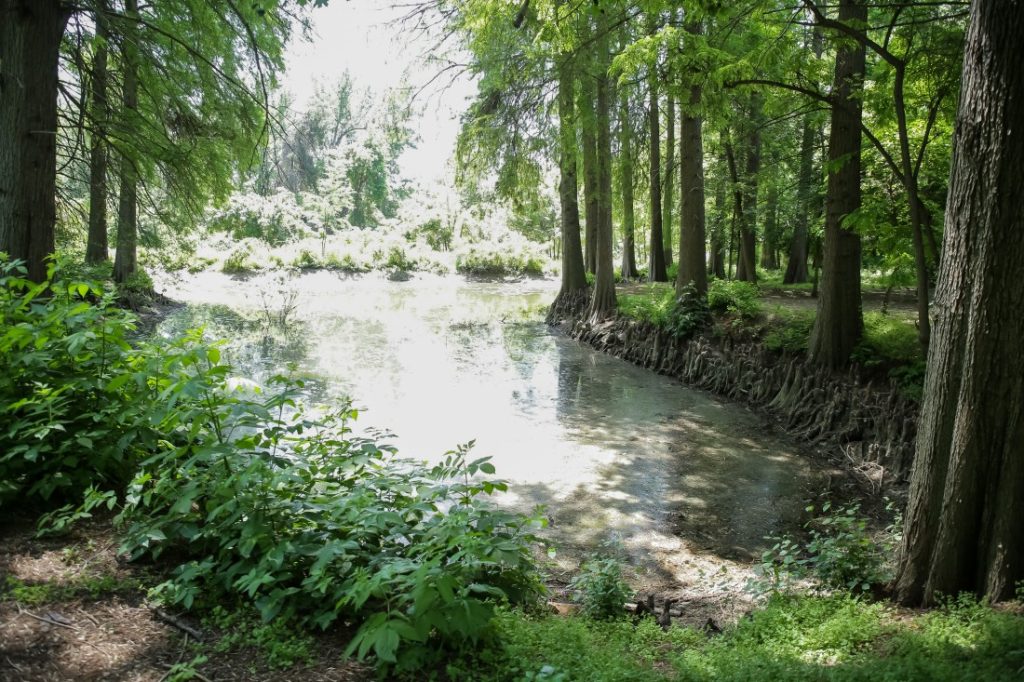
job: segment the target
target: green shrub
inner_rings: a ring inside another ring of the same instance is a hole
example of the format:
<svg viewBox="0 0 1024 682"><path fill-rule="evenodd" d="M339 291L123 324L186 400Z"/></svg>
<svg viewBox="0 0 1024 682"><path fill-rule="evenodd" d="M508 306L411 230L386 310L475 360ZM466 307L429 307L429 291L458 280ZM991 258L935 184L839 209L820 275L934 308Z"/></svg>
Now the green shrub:
<svg viewBox="0 0 1024 682"><path fill-rule="evenodd" d="M770 578L773 588L783 585L791 578L812 577L826 587L861 592L887 581L886 560L889 551L895 549L894 542L880 543L868 529L868 521L860 515L860 504L853 504L832 510L831 503L822 504L821 514L806 524L809 535L807 543L801 543L790 536L775 538L773 546L762 555L761 573ZM813 513L817 510L810 505L806 511Z"/></svg>
<svg viewBox="0 0 1024 682"><path fill-rule="evenodd" d="M709 281L708 292L708 306L713 312L726 313L746 318L754 317L760 312L759 293L757 286L750 282L735 280L716 280Z"/></svg>
<svg viewBox="0 0 1024 682"><path fill-rule="evenodd" d="M654 324L658 326L667 326L672 310L676 303L675 291L668 285L657 283L646 285L645 292L638 294L623 294L617 297L617 303L620 314L630 318Z"/></svg>
<svg viewBox="0 0 1024 682"><path fill-rule="evenodd" d="M291 266L295 268L304 270L311 269L317 269L321 267L320 261L317 256L307 249L302 249L296 257L291 261Z"/></svg>
<svg viewBox="0 0 1024 682"><path fill-rule="evenodd" d="M254 271L258 269L258 265L251 260L251 251L245 247L238 247L233 250L225 259L222 265L222 272L229 274L245 274Z"/></svg>
<svg viewBox="0 0 1024 682"><path fill-rule="evenodd" d="M51 263L47 280L37 285L25 279L22 265L0 260L0 364L4 368L0 379L0 507L16 499L21 503L51 502L77 498L90 485L118 486L130 478L136 454L156 437L147 426L150 388L147 384L154 356L132 349L127 337L135 328L135 317L115 306L112 294L96 283L65 278L62 263Z"/></svg>
<svg viewBox="0 0 1024 682"><path fill-rule="evenodd" d="M864 336L852 353L852 359L864 367L885 369L899 391L910 398L920 401L922 397L926 363L926 359L917 337L917 329L909 319L876 312L870 312L864 315Z"/></svg>
<svg viewBox="0 0 1024 682"><path fill-rule="evenodd" d="M574 591L577 599L582 604L584 613L592 618L603 619L615 618L623 614L624 604L632 594L632 590L622 577L622 568L620 562L612 557L597 557L583 564L581 572L572 582L571 587Z"/></svg>
<svg viewBox="0 0 1024 682"><path fill-rule="evenodd" d="M416 269L416 262L408 258L404 250L396 246L392 246L389 251L385 267L402 271L410 271Z"/></svg>
<svg viewBox="0 0 1024 682"><path fill-rule="evenodd" d="M176 372L162 390L175 406L152 417L166 437L142 465L128 489L119 521L127 525L123 550L135 557L173 551L174 556L192 557L152 592L155 599L187 608L207 599L243 599L252 603L264 619L284 618L323 628L340 619L361 623L348 649L362 658L372 653L382 664L413 668L488 638L495 601L528 601L542 590L530 553L534 520L492 507L482 497L507 488L504 482L476 478L495 471L486 458L466 463L467 447L459 448L434 467L396 458L391 447L351 434L349 424L357 413L347 406L323 415L307 415L297 397L301 386L279 378L280 390L250 398L228 390L218 354L194 337L178 342L166 361Z"/></svg>

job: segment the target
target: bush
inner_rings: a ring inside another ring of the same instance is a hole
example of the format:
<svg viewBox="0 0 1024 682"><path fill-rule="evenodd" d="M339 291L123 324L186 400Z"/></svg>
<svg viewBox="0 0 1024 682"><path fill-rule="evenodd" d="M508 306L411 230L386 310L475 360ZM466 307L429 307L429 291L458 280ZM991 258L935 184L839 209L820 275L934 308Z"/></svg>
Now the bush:
<svg viewBox="0 0 1024 682"><path fill-rule="evenodd" d="M64 263L51 263L46 281L36 284L24 279L25 269L19 264L0 259L0 364L4 369L0 377L0 507L17 499L21 505L74 499L92 484L118 486L130 478L135 456L155 438L147 424L148 396L157 392L147 382L159 378L152 355L132 349L127 338L134 329L135 317L115 306L112 293L93 282L64 277Z"/></svg>
<svg viewBox="0 0 1024 682"><path fill-rule="evenodd" d="M716 280L709 281L708 292L708 306L713 312L726 313L746 318L755 317L760 311L760 305L758 300L759 292L757 286L750 282L735 280Z"/></svg>
<svg viewBox="0 0 1024 682"><path fill-rule="evenodd" d="M249 273L258 269L258 265L251 260L252 253L248 248L241 246L231 251L222 264L222 272L229 274L244 274Z"/></svg>
<svg viewBox="0 0 1024 682"><path fill-rule="evenodd" d="M543 590L530 555L532 519L493 508L482 497L507 488L504 482L475 478L495 471L485 457L467 463L468 446L459 448L434 467L397 458L390 447L351 434L349 423L357 414L348 406L319 416L306 413L297 397L302 386L277 377L280 387L269 397L230 392L218 354L194 337L179 342L166 362L176 368L176 376L162 388L174 408L155 415L160 432L167 434L130 483L119 521L127 525L123 550L135 558L167 552L190 558L153 592L154 598L187 608L209 599L249 600L266 620L281 618L323 628L341 619L361 623L348 649L362 658L372 653L382 664L415 668L488 638L495 601L523 603Z"/></svg>
<svg viewBox="0 0 1024 682"><path fill-rule="evenodd" d="M780 309L773 317L764 336L764 344L768 349L788 353L802 353L808 349L810 336L814 323L815 315L814 311L788 311Z"/></svg>
<svg viewBox="0 0 1024 682"><path fill-rule="evenodd" d="M319 259L310 251L303 248L291 263L292 267L299 269L318 269L321 265Z"/></svg>
<svg viewBox="0 0 1024 682"><path fill-rule="evenodd" d="M579 575L573 580L571 587L575 591L576 599L582 603L584 614L597 619L609 619L623 615L624 605L633 592L623 579L621 564L617 559L610 557L597 557L585 563Z"/></svg>
<svg viewBox="0 0 1024 682"><path fill-rule="evenodd" d="M867 520L860 516L860 504L853 504L832 510L831 503L822 504L821 515L806 524L810 539L804 545L789 536L774 539L774 545L762 555L761 573L771 578L774 588L793 578L812 577L826 587L863 593L888 580L885 565L887 554L895 548L893 526L889 527L890 538L888 542L879 543L869 530ZM813 513L817 510L810 505L806 511Z"/></svg>

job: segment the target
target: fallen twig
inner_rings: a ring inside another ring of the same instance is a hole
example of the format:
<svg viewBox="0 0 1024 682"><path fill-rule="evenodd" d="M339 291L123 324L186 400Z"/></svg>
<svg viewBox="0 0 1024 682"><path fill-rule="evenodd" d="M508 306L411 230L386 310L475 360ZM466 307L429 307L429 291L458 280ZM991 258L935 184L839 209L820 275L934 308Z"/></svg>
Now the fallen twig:
<svg viewBox="0 0 1024 682"><path fill-rule="evenodd" d="M22 609L20 605L17 605L19 614L23 614L47 624L65 628L75 631L79 631L81 630L73 625L61 623L55 620L36 615L24 609Z"/></svg>
<svg viewBox="0 0 1024 682"><path fill-rule="evenodd" d="M175 617L158 608L151 608L151 611L156 619L166 624L176 628L198 641L202 641L204 637L202 633Z"/></svg>

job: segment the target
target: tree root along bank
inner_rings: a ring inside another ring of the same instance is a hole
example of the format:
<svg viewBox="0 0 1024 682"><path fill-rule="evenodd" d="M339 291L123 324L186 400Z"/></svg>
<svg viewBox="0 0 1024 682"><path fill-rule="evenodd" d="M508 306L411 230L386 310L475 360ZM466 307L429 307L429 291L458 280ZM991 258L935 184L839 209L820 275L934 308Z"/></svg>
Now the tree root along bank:
<svg viewBox="0 0 1024 682"><path fill-rule="evenodd" d="M770 351L759 343L707 333L682 341L656 325L619 316L601 323L589 322L585 302L575 298L558 301L548 316L548 323L558 326L572 337L598 350L679 380L688 385L765 410L789 434L819 447L843 453L850 467L863 474L877 490L907 482L913 457L918 411L917 403L901 395L893 387L861 379L855 371L833 372L809 365L802 356Z"/></svg>

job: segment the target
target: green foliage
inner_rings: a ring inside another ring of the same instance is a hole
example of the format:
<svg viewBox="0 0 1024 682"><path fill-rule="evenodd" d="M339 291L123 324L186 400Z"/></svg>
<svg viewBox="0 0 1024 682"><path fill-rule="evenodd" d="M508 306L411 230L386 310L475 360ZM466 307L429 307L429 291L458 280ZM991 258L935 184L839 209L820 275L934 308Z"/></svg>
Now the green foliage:
<svg viewBox="0 0 1024 682"><path fill-rule="evenodd" d="M727 313L744 318L752 318L760 312L759 291L756 285L752 283L738 280L716 280L709 281L708 292L708 305L711 311L721 313Z"/></svg>
<svg viewBox="0 0 1024 682"><path fill-rule="evenodd" d="M171 579L154 589L153 598L188 608L203 600L241 598L252 603L265 620L295 618L310 626L325 627L341 618L361 622L348 650L361 658L373 654L381 664L417 667L453 649L472 646L488 636L494 601L532 599L541 589L530 554L533 520L493 508L482 497L507 488L502 481L476 478L495 471L485 457L467 463L468 446L457 449L435 466L397 459L391 447L351 434L349 423L357 414L349 407L309 414L297 399L301 386L276 377L277 389L269 396L231 391L226 382L228 367L219 364L219 354L194 335L176 342L166 353L166 364L174 369L162 386L173 406L152 417L165 437L142 464L128 489L119 521L125 525L124 551L135 557L165 553L192 558L174 570Z"/></svg>
<svg viewBox="0 0 1024 682"><path fill-rule="evenodd" d="M222 272L229 274L246 274L259 269L259 266L252 259L251 251L246 246L239 246L233 250L225 259L222 265Z"/></svg>
<svg viewBox="0 0 1024 682"><path fill-rule="evenodd" d="M900 612L881 603L871 603L848 595L810 596L774 594L767 603L711 639L695 629L672 627L665 633L649 618L635 625L623 619L609 621L551 616L535 616L512 610L499 610L497 624L501 645L471 659L458 659L447 667L451 679L485 682L503 680L621 681L676 680L778 680L782 681L859 680L1017 680L1024 661L1024 618L1012 611L998 610L963 596L927 613Z"/></svg>
<svg viewBox="0 0 1024 682"><path fill-rule="evenodd" d="M801 353L807 350L815 316L815 311L794 311L781 309L772 315L763 339L764 346L772 350L788 353Z"/></svg>
<svg viewBox="0 0 1024 682"><path fill-rule="evenodd" d="M617 297L617 301L619 313L627 317L659 326L667 326L673 309L676 304L676 296L673 288L667 284L657 283L649 283L640 294L622 294Z"/></svg>
<svg viewBox="0 0 1024 682"><path fill-rule="evenodd" d="M880 543L868 528L868 521L860 515L859 503L833 509L830 502L822 504L821 514L805 525L809 536L804 544L789 536L771 539L774 545L762 554L761 573L768 578L773 589L783 586L794 578L812 577L826 587L863 593L888 580L886 560L895 546L892 535ZM813 514L817 510L812 505L805 510Z"/></svg>
<svg viewBox="0 0 1024 682"><path fill-rule="evenodd" d="M609 619L623 615L624 604L632 594L632 590L623 579L621 563L615 557L601 556L592 559L583 564L581 571L572 582L571 587L583 607L583 612L590 617L598 619Z"/></svg>
<svg viewBox="0 0 1024 682"><path fill-rule="evenodd" d="M875 312L864 314L864 336L852 354L853 360L866 367L885 369L900 391L906 396L919 401L922 397L926 364L926 359L917 337L917 330L907 319Z"/></svg>
<svg viewBox="0 0 1024 682"><path fill-rule="evenodd" d="M201 655L197 655L187 662L183 662L175 663L168 671L165 679L169 682L188 682L199 678L198 668L208 661L208 656Z"/></svg>
<svg viewBox="0 0 1024 682"><path fill-rule="evenodd" d="M458 255L456 261L456 270L460 273L483 276L526 275L539 276L543 274L544 264L537 258L519 253L509 253L497 245L485 247L481 246L472 248L465 252Z"/></svg>
<svg viewBox="0 0 1024 682"><path fill-rule="evenodd" d="M302 270L319 268L321 264L320 261L316 255L307 249L302 249L291 263L292 267Z"/></svg>
<svg viewBox="0 0 1024 682"><path fill-rule="evenodd" d="M16 500L23 504L75 499L92 484L117 487L129 479L136 456L156 438L148 423L150 400L159 389L147 383L161 376L154 355L133 349L127 340L135 325L134 317L116 307L111 293L93 282L65 278L61 263L51 263L47 280L37 285L25 279L22 266L0 260L0 363L4 368L0 382L0 507Z"/></svg>
<svg viewBox="0 0 1024 682"><path fill-rule="evenodd" d="M219 605L213 607L203 619L203 624L208 628L215 628L223 633L213 649L219 654L242 648L251 648L259 651L270 667L282 669L312 661L315 642L309 634L294 627L294 623L282 617L265 623L252 607L229 610Z"/></svg>
<svg viewBox="0 0 1024 682"><path fill-rule="evenodd" d="M141 582L133 578L121 578L112 575L78 576L67 582L58 583L50 582L30 583L8 575L0 591L0 599L9 599L28 606L35 606L77 599L91 599L106 598L119 593L124 594L139 591L142 587Z"/></svg>

